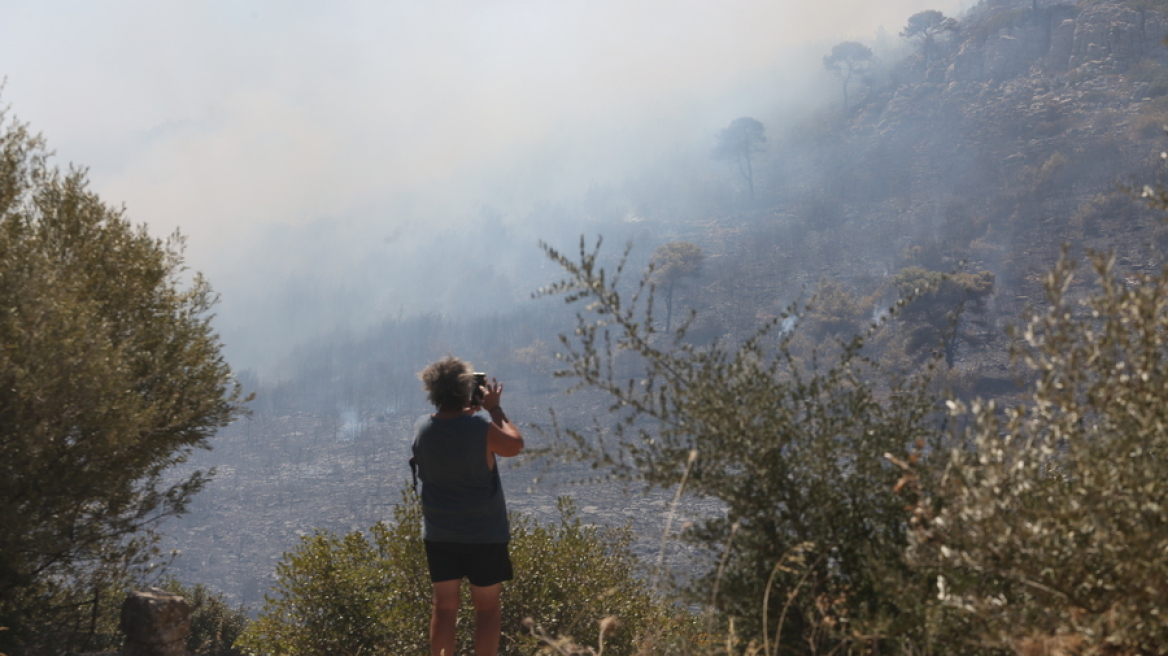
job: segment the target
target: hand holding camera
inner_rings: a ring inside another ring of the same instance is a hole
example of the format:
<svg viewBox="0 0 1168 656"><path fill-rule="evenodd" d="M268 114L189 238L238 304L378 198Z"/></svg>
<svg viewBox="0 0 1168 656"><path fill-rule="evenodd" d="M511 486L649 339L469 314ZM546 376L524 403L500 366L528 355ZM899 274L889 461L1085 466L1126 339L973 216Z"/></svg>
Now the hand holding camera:
<svg viewBox="0 0 1168 656"><path fill-rule="evenodd" d="M472 405L480 407L489 412L499 407L501 396L503 389L503 385L493 378L488 384L485 373L475 372L475 387L471 401Z"/></svg>
<svg viewBox="0 0 1168 656"><path fill-rule="evenodd" d="M474 380L470 403L473 406L481 406L484 398L485 388L487 382L485 373L481 372L473 372Z"/></svg>

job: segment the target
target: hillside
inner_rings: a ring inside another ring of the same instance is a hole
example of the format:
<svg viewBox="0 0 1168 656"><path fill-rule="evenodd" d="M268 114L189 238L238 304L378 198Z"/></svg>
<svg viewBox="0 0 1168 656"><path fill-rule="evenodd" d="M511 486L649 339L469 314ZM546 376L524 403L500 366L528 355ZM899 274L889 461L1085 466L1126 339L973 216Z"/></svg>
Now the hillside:
<svg viewBox="0 0 1168 656"><path fill-rule="evenodd" d="M1165 231L1158 217L1122 187L1156 180L1168 114L1168 50L1159 43L1168 29L1163 14L1133 9L1124 3L1067 4L984 2L958 22L957 30L938 37L927 69L922 51L886 69L875 67L850 108L827 109L781 136L758 165L758 199L712 225L720 248L712 249L722 273L711 275L699 308L712 301L722 309L716 316L745 317L770 313L827 278L841 281L874 312L893 299L889 278L909 265L936 271L990 271L996 280L981 347L963 346L957 363L970 376L992 378L977 391L988 394L1006 389L999 373L1005 365L1002 329L1042 295L1041 278L1066 244L1074 255L1086 249L1115 250L1124 269L1132 272L1159 262Z"/></svg>
<svg viewBox="0 0 1168 656"><path fill-rule="evenodd" d="M947 382L960 394L1009 395L1016 384L1006 356L1005 328L1042 297L1041 280L1066 243L1074 255L1089 249L1115 250L1121 270L1136 271L1161 264L1168 233L1160 219L1120 186L1156 180L1168 119L1168 17L1134 2L1053 3L984 1L935 40L928 55L920 48L905 60L873 64L864 84L853 86L847 109L839 101L786 128L766 120L769 143L755 164L753 198L737 173L712 166L697 178L648 187L635 185L578 201L581 207L604 205L639 208L636 221L614 219L605 237L610 246L635 238L634 264L639 266L656 245L671 240L693 241L707 254L703 275L677 293L678 306L697 311L690 340L734 339L831 282L851 303L846 324L858 329L896 299L895 276L909 266L937 272L990 272L995 283L983 319L957 347ZM315 528L348 531L385 518L406 476L405 444L413 418L425 410L413 374L434 356L465 352L478 367L508 381L509 413L541 440L551 406L563 424L586 425L603 409L585 395L562 397L563 384L550 380L557 334L571 329L570 315L554 304L543 303L476 322L434 317L387 319L378 329L339 344L308 344L291 359L287 380L246 382L259 393L253 417L228 428L195 466L220 465L219 478L198 498L190 515L168 526L170 545L185 551L174 565L178 577L215 586L250 604L259 602L279 554ZM663 497L622 496L611 485L552 487L545 483L595 475L586 465L560 464L552 471L512 467L504 474L513 508L541 515L554 507L554 494L570 491L590 522L637 522L647 553L655 548L666 509ZM895 334L897 322L878 345L882 356L912 364L928 349ZM826 318L806 325L812 343L827 339ZM682 515L717 512L716 507L689 502ZM684 562L685 547L674 543L676 562Z"/></svg>

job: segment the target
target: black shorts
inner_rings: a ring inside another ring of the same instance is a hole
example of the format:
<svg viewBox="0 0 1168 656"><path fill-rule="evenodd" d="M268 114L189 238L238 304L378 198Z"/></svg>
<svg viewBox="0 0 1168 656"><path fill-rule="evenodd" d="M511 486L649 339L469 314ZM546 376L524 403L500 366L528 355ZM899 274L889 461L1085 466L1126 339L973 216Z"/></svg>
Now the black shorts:
<svg viewBox="0 0 1168 656"><path fill-rule="evenodd" d="M468 579L471 584L477 587L487 587L513 578L513 571L508 549L508 543L475 544L468 543L437 542L425 540L425 545L431 581L435 583L442 581Z"/></svg>

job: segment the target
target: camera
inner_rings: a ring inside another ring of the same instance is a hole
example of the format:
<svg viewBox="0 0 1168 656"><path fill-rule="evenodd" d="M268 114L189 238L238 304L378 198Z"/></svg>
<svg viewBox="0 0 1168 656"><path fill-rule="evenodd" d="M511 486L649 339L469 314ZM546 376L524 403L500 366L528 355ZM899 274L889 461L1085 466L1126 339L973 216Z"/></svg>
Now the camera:
<svg viewBox="0 0 1168 656"><path fill-rule="evenodd" d="M486 374L482 372L474 372L474 385L472 390L471 401L471 405L480 405L482 402L484 397L483 386L485 386L487 381Z"/></svg>

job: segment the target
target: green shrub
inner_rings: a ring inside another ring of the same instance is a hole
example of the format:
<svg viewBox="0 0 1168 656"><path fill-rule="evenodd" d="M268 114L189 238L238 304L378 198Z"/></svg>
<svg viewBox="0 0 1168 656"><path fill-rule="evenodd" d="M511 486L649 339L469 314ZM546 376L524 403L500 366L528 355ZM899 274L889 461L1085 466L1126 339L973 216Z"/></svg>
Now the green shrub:
<svg viewBox="0 0 1168 656"><path fill-rule="evenodd" d="M266 595L263 610L237 643L248 653L311 656L384 653L405 655L427 653L430 609L430 586L421 539L420 508L412 495L394 510L395 525L379 524L372 527L367 535L356 531L341 537L322 531L304 537L298 549L285 554L276 567L277 581L273 596Z"/></svg>
<svg viewBox="0 0 1168 656"><path fill-rule="evenodd" d="M428 654L431 589L421 537L421 509L417 495L407 492L394 512L394 525L378 524L366 534L355 532L339 537L323 531L304 538L298 549L286 555L277 566L278 582L257 620L250 625L240 642L249 653L294 656L360 654ZM585 526L580 522L570 501L560 500L560 522L544 526L521 516L512 516L511 552L517 578L504 584L500 654L532 654L543 642L532 633L539 632L553 639L572 638L574 642L599 648L600 622L607 619L606 653L633 653L639 639L665 626L672 635L687 629L685 623L671 620L670 606L653 597L638 573L629 530ZM470 649L473 610L465 587L459 620L461 649Z"/></svg>
<svg viewBox="0 0 1168 656"><path fill-rule="evenodd" d="M574 638L580 644L598 647L598 622L607 617L615 617L619 622L606 642L606 650L617 653L633 653L638 642L669 625L672 631L681 630L683 625L670 625L669 606L652 595L631 549L633 535L628 528L616 529L582 525L570 500L561 497L559 504L561 518L559 524L539 525L524 517L513 517L512 559L516 568L516 579L505 589L503 625L507 634L514 635L527 617L550 636Z"/></svg>

